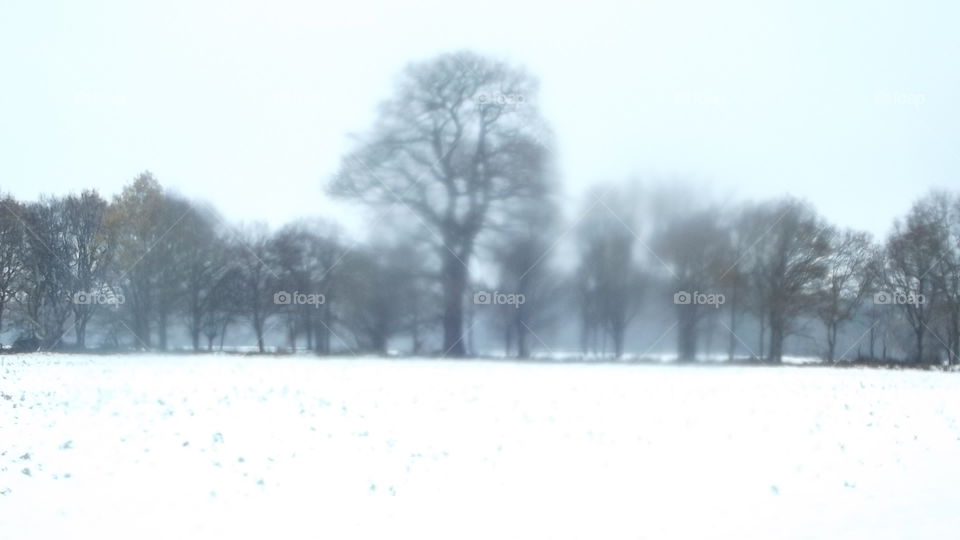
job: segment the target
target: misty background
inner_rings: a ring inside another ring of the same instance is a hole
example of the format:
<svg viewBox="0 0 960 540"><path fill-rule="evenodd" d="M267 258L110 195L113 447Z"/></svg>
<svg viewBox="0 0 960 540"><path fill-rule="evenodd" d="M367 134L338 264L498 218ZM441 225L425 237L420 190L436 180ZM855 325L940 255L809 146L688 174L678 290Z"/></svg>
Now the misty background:
<svg viewBox="0 0 960 540"><path fill-rule="evenodd" d="M521 320L531 348L547 353L669 353L681 346L672 323L691 325L701 354L727 352L723 328L695 317L673 321L673 293L706 284L701 279L683 280L674 271L690 261L677 246L714 245L699 233L721 229L758 242L796 207L797 225L811 225L808 249L825 259L830 239L818 237L828 225L871 233L876 244L863 243L861 252L882 249L895 222L932 189L955 187L958 73L942 63L960 51L960 42L950 27L952 5L887 3L813 4L785 7L759 3L597 3L587 9L488 2L466 11L437 2L400 6L360 3L337 7L298 3L167 3L135 7L120 2L84 5L15 3L5 5L0 36L9 83L1 90L0 187L20 202L96 189L106 202L145 194L210 215L210 230L242 254L263 252L272 274L282 254L274 241L283 229L331 242L332 268L348 253L369 252L389 269L439 264L415 249L428 249L437 230L408 216L385 216L350 197L335 198L331 185L380 117L378 105L391 98L408 65L424 65L450 51L470 51L523 70L539 83L535 91L506 95L508 108L534 109L545 122L533 135L544 151L541 169L551 188L541 198L554 216L518 254L540 254L519 267L549 270L554 290L539 294L558 300L543 321ZM466 300L460 340L430 338L413 352L443 353L464 345L474 354L498 352L516 337L498 326L511 312L490 314L478 325ZM635 283L628 272L599 272L591 279L612 289L588 294L629 302L609 324L576 299L585 261L598 261L599 237L620 257L619 268L643 268ZM342 315L323 321L327 352L405 350L422 338L405 326L381 344ZM314 321L306 335L274 312L258 313L236 307L231 344L249 346L262 326L273 346L296 346L298 337L315 349ZM144 337L170 325L170 346L189 346L178 298L169 312L152 304L118 320L138 338L131 346L151 349L157 342ZM471 273L463 292L506 286L510 257L491 242L464 265ZM809 304L797 314L791 354L823 356L815 308ZM743 319L730 356L764 356L764 316L751 320L743 303ZM860 343L869 322L841 331L841 349ZM806 277L805 288L822 289L826 264ZM874 280L857 293L857 308L868 293L888 291ZM425 312L424 333L436 335L439 315ZM908 331L895 340L901 356L911 356ZM701 225L684 224L678 215L703 211ZM713 292L726 291L728 271L718 270ZM442 295L428 285L417 296L435 304ZM384 316L385 302L367 299L369 311ZM122 289L127 272L120 271L109 288ZM65 304L56 325L72 327ZM265 281L264 294L288 289ZM139 265L138 253L127 249L128 264ZM727 267L747 261L735 250ZM386 245L401 252L390 263ZM645 291L627 301L622 291ZM126 216L142 215L131 202ZM174 263L160 257L154 270ZM47 325L33 316L26 326ZM939 259L931 247L929 268Z"/></svg>

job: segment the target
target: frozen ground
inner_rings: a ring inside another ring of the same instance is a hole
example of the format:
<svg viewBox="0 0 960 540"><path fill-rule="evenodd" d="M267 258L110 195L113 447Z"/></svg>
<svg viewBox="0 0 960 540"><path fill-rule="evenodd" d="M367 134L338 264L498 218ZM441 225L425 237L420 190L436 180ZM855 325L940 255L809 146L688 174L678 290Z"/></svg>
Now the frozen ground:
<svg viewBox="0 0 960 540"><path fill-rule="evenodd" d="M400 360L320 360L308 357L72 356L0 356L0 538L548 538L958 538L960 526L960 374L856 369L568 365Z"/></svg>

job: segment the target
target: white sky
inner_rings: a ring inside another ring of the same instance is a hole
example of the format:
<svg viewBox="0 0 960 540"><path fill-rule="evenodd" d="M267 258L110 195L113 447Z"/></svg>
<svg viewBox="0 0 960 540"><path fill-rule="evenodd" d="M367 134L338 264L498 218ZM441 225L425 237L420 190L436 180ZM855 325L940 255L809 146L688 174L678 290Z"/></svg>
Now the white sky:
<svg viewBox="0 0 960 540"><path fill-rule="evenodd" d="M26 199L94 187L109 197L146 168L164 184L188 196L210 200L230 219L263 219L276 226L299 216L332 215L322 188L350 144L347 134L364 130L372 120L376 104L390 94L394 78L407 62L466 47L525 65L541 79L540 107L558 134L560 169L568 193L574 194L591 183L640 175L689 177L721 193L757 198L789 193L810 199L831 221L884 234L891 221L931 187L960 188L960 31L960 4L953 2L789 2L637 2L593 0L586 9L555 2L341 2L168 0L160 2L2 0L0 20L0 189Z"/></svg>

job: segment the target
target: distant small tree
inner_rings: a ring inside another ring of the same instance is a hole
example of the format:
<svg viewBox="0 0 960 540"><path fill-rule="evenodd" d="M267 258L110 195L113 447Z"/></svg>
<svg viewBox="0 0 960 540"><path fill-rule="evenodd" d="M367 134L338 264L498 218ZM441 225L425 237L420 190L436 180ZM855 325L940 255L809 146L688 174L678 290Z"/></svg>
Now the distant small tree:
<svg viewBox="0 0 960 540"><path fill-rule="evenodd" d="M788 199L755 208L752 221L764 231L758 238L751 261L752 282L756 288L758 305L770 333L767 359L774 362L782 362L784 339L795 330L794 324L801 315L813 313L816 287L827 271L827 260L830 246L825 224L808 204L792 199Z"/></svg>
<svg viewBox="0 0 960 540"><path fill-rule="evenodd" d="M238 265L228 262L205 297L205 307L201 324L203 334L207 339L207 350L211 352L215 338L219 338L219 350L223 351L224 341L227 333L228 327L244 314L244 290L243 275ZM224 252L228 255L232 252L229 245L224 247Z"/></svg>
<svg viewBox="0 0 960 540"><path fill-rule="evenodd" d="M762 231L757 230L749 220L751 215L742 208L731 213L721 226L727 231L727 238L725 242L727 249L723 256L723 269L717 277L718 282L725 292L725 305L728 317L728 338L727 353L728 361L734 361L738 346L744 345L738 333L741 316L745 315L750 302L749 273L750 252ZM757 353L762 355L763 349L762 345Z"/></svg>
<svg viewBox="0 0 960 540"><path fill-rule="evenodd" d="M201 335L211 328L210 323L215 317L211 313L218 308L217 303L222 300L216 297L222 292L224 278L231 268L226 242L219 225L220 219L212 208L184 201L177 210L183 210L171 234L176 234L175 245L177 252L176 259L182 268L172 274L182 279L182 293L175 296L182 298L182 311L194 352L201 350ZM207 349L211 347L212 338L208 337ZM172 284L165 288L176 290Z"/></svg>
<svg viewBox="0 0 960 540"><path fill-rule="evenodd" d="M697 347L701 323L707 316L717 313L722 295L721 280L730 247L727 232L721 227L718 212L710 209L687 215L677 216L657 239L655 250L670 269L673 292L684 297L675 299L674 309L677 316L678 358L682 362L696 361ZM700 297L712 299L713 303L702 304L698 301Z"/></svg>
<svg viewBox="0 0 960 540"><path fill-rule="evenodd" d="M276 234L271 244L271 257L279 279L278 286L288 292L298 292L315 295L317 299L322 297L324 301L318 304L292 304L278 307L278 313L286 318L288 339L291 348L296 348L298 336L304 335L308 349L329 352L329 335L334 325L333 306L337 301L338 292L337 281L346 270L344 263L348 250L339 244L335 227L319 220L300 220L281 228Z"/></svg>
<svg viewBox="0 0 960 540"><path fill-rule="evenodd" d="M151 323L156 317L161 275L166 271L176 270L159 245L169 231L163 226L167 200L162 187L153 175L148 171L141 174L116 197L110 207L107 217L107 226L115 242L115 265L109 279L122 289L125 301L122 307L128 319L129 324L124 323L133 333L137 348L152 349Z"/></svg>
<svg viewBox="0 0 960 540"><path fill-rule="evenodd" d="M943 191L935 191L923 199L921 203L930 206L932 224L939 247L939 256L930 271L934 293L937 297L938 301L940 323L938 327L943 328L944 340L938 340L944 347L947 359L950 364L960 364L960 196Z"/></svg>
<svg viewBox="0 0 960 540"><path fill-rule="evenodd" d="M583 344L588 347L592 339L600 337L605 345L607 337L611 340L614 356L622 356L627 327L639 309L644 279L636 264L634 249L636 245L634 207L629 197L612 191L594 197L601 198L601 204L592 204L578 227L579 265L576 274L581 305Z"/></svg>
<svg viewBox="0 0 960 540"><path fill-rule="evenodd" d="M871 288L869 268L872 252L869 234L849 230L840 232L829 228L825 231L828 235L829 249L826 260L826 271L817 294L815 313L826 329L827 348L825 358L826 362L835 362L835 357L838 334L842 325L854 318Z"/></svg>
<svg viewBox="0 0 960 540"><path fill-rule="evenodd" d="M258 352L265 352L265 326L268 319L279 307L276 294L283 292L279 288L280 276L272 267L273 238L264 224L255 224L239 229L233 237L234 241L231 255L238 265L241 286L239 290L242 294L240 304L243 315L248 319L255 336Z"/></svg>
<svg viewBox="0 0 960 540"><path fill-rule="evenodd" d="M9 305L15 298L18 291L18 283L22 280L24 237L25 232L22 220L25 211L23 205L8 195L0 199L0 334L3 330L3 317Z"/></svg>
<svg viewBox="0 0 960 540"><path fill-rule="evenodd" d="M863 313L864 322L868 327L867 338L867 356L872 360L879 359L883 361L888 361L889 345L892 328L897 318L888 306L879 304L869 297L886 291L888 281L886 274L885 246L872 244L868 261L865 270L867 274L866 279L869 284L868 297L864 302ZM878 355L878 345L880 350Z"/></svg>
<svg viewBox="0 0 960 540"><path fill-rule="evenodd" d="M24 270L21 290L25 292L25 309L21 313L24 325L28 328L28 332L39 339L41 347L48 349L58 346L66 332L64 327L72 312L73 301L72 280L70 263L72 251L65 216L63 198L43 197L40 201L27 205L23 217L25 231L22 255Z"/></svg>
<svg viewBox="0 0 960 540"><path fill-rule="evenodd" d="M497 313L503 326L506 353L509 354L515 342L518 358L529 358L532 340L541 341L540 335L554 320L553 309L559 296L559 284L551 267L551 253L556 239L556 209L546 200L527 208L522 219L514 221L505 239L492 248L499 273L499 292L513 295L519 302L502 306Z"/></svg>
<svg viewBox="0 0 960 540"><path fill-rule="evenodd" d="M893 231L887 240L883 273L888 296L892 300L887 304L891 308L900 309L914 336L914 361L919 362L924 361L928 352L925 348L927 335L930 330L939 299L937 295L936 268L939 260L945 255L945 232L936 201L928 198L916 202L911 208L905 220L895 220ZM897 297L906 300L893 302Z"/></svg>
<svg viewBox="0 0 960 540"><path fill-rule="evenodd" d="M406 257L398 247L381 245L360 249L353 249L342 264L344 272L344 285L347 291L345 298L344 322L356 338L358 348L381 354L387 354L390 340L404 329L409 314L406 303L412 283L402 267Z"/></svg>
<svg viewBox="0 0 960 540"><path fill-rule="evenodd" d="M106 225L108 203L95 191L85 191L78 195L67 196L64 201L65 223L67 230L70 256L69 263L72 272L71 289L74 294L83 294L85 298L91 298L95 295L106 295L110 287L105 282L113 257L114 240L111 236L111 230ZM77 347L85 347L87 326L96 309L100 307L98 302L72 302L76 340ZM115 293L109 297L116 298Z"/></svg>

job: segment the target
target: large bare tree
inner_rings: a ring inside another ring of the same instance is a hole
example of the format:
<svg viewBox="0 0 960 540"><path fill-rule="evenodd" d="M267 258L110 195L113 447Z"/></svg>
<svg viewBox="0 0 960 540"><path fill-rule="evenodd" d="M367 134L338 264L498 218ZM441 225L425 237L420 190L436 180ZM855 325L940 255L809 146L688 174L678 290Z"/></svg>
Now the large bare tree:
<svg viewBox="0 0 960 540"><path fill-rule="evenodd" d="M523 70L470 52L456 52L411 65L402 73L394 96L382 104L375 126L360 140L358 146L346 156L329 190L335 195L375 205L402 206L411 212L416 220L431 231L432 241L440 258L443 299L444 349L449 356L464 356L463 304L469 277L469 268L478 237L519 199L538 196L544 189L546 150L541 143L542 122L534 104L537 82Z"/></svg>

